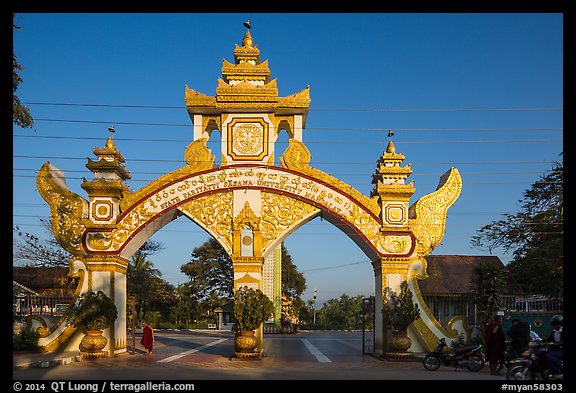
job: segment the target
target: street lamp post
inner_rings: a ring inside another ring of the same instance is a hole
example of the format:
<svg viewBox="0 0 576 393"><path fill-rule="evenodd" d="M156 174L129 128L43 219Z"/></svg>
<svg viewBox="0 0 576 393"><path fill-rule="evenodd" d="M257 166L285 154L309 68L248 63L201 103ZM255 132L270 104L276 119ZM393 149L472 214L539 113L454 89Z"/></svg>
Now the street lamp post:
<svg viewBox="0 0 576 393"><path fill-rule="evenodd" d="M314 290L314 295L313 300L314 298L313 316L313 325L315 325L316 317L316 305L317 291L315 287Z"/></svg>

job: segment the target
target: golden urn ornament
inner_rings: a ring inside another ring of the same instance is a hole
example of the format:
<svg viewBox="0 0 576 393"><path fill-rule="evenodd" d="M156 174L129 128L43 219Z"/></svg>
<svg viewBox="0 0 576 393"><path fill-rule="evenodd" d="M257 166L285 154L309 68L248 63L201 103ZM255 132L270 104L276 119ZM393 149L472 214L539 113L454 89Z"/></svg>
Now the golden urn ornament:
<svg viewBox="0 0 576 393"><path fill-rule="evenodd" d="M258 346L258 341L255 335L255 330L243 330L236 336L235 341L235 346L237 350L235 353L235 356L240 358L257 357L260 355L255 351Z"/></svg>
<svg viewBox="0 0 576 393"><path fill-rule="evenodd" d="M81 339L82 356L87 359L92 359L103 358L107 357L107 352L101 351L106 347L108 340L103 335L103 330L88 330L82 340Z"/></svg>

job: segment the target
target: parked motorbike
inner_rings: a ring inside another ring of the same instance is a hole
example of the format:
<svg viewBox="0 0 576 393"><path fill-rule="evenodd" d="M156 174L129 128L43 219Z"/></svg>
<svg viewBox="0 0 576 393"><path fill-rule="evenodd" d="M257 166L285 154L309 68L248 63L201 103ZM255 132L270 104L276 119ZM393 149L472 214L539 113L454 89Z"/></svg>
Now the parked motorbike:
<svg viewBox="0 0 576 393"><path fill-rule="evenodd" d="M500 361L496 370L496 371L500 372L504 368L508 369L510 367L511 363L514 359L518 358L522 355L515 349L514 348L508 340L506 343L506 347L501 356Z"/></svg>
<svg viewBox="0 0 576 393"><path fill-rule="evenodd" d="M423 360L423 365L425 369L432 371L437 370L442 364L445 366L454 366L456 370L459 366L475 372L479 371L485 366L485 360L481 353L482 344L453 349L448 348L445 338L441 338L438 342L436 348L425 356Z"/></svg>
<svg viewBox="0 0 576 393"><path fill-rule="evenodd" d="M561 374L560 378L551 378L551 374L550 367L546 361L541 357L542 353L550 349L553 344L548 342L532 342L522 356L511 361L507 372L506 377L509 380L562 380L563 376Z"/></svg>

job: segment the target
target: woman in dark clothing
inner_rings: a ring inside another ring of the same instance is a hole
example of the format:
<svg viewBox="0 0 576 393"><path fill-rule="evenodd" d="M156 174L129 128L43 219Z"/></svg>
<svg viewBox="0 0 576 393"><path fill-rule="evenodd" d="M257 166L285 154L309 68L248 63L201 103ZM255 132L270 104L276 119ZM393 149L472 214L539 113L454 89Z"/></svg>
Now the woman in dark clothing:
<svg viewBox="0 0 576 393"><path fill-rule="evenodd" d="M489 362L491 375L502 375L497 370L502 354L505 349L505 334L502 328L502 316L496 315L493 321L486 326L484 333L484 338L487 362Z"/></svg>
<svg viewBox="0 0 576 393"><path fill-rule="evenodd" d="M516 353L515 356L520 357L521 355L528 347L529 342L531 341L530 336L530 326L516 318L511 320L512 325L507 333L511 340L511 345L514 349Z"/></svg>

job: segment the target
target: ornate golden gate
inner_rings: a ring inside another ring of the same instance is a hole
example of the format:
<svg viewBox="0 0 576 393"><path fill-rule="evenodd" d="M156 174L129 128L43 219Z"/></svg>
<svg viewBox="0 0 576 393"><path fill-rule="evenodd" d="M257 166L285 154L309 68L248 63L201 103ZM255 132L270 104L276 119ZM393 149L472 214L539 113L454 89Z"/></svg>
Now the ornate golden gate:
<svg viewBox="0 0 576 393"><path fill-rule="evenodd" d="M106 332L110 355L126 351L126 272L129 259L153 234L178 217L185 215L212 235L231 256L234 270L234 290L240 285L262 288L264 259L288 236L298 228L319 215L338 227L356 243L370 259L374 268L376 315L380 315L386 289L398 290L401 281L408 281L422 312L409 331L415 350L431 350L439 337L453 338L467 331L464 320L455 320L447 330L436 321L423 301L418 288L418 281L427 277L425 256L439 244L443 236L447 210L460 194L462 181L456 168L452 168L441 177L437 190L425 196L409 207L409 200L414 191L413 183L404 183L411 173L410 166L401 167L405 155L397 153L391 139L372 177L374 189L370 198L336 178L309 165L311 156L302 139L310 101L308 88L287 97L279 97L275 79L271 81L267 61L261 62L259 49L254 45L248 27L241 46L236 45L233 64L223 60L222 75L213 98L186 87L185 100L194 128L194 139L184 151L185 166L162 176L137 191L130 190L124 182L131 177L124 165L125 161L110 135L103 148L93 149L97 159L85 165L95 174L92 181L83 180L82 187L89 195L89 201L69 190L61 172L47 161L37 176L38 190L50 206L54 236L71 255L70 274L80 277L76 296L89 291L103 290L111 296L120 312L118 318ZM81 336L63 319L51 329L40 329L40 344L47 349L76 349ZM221 165L215 165L213 156L206 144L214 130L220 134L222 142ZM280 158L281 166L275 166L274 145L281 131L288 132L289 145ZM384 335L380 318L376 318L375 352L384 352Z"/></svg>

